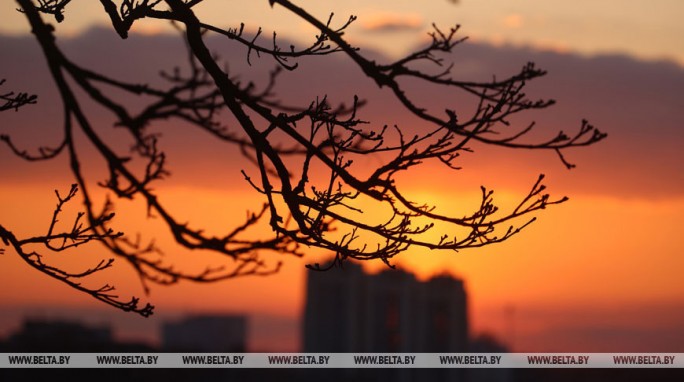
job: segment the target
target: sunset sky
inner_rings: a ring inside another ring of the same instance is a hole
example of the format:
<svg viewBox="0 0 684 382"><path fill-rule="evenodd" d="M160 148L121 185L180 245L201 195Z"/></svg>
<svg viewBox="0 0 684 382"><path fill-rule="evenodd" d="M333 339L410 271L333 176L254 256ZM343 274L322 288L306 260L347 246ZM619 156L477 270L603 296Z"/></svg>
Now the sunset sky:
<svg viewBox="0 0 684 382"><path fill-rule="evenodd" d="M552 152L535 153L479 148L462 159L463 170L448 173L429 164L405 186L415 198L437 206L441 212L474 209L480 185L495 189L495 200L508 207L525 194L540 172L546 174L550 193L570 200L536 215L539 220L507 243L454 253L408 250L395 263L423 279L445 272L464 278L468 292L472 334L491 333L518 351L661 351L684 352L684 238L681 234L684 212L684 48L684 25L676 18L684 13L684 2L677 0L615 0L593 1L492 0L368 1L352 0L344 2L296 1L322 19L333 10L339 23L352 14L359 16L347 32L348 40L379 61L399 57L424 42L432 21L444 29L457 23L472 40L455 51L455 74L465 78L489 78L490 74L509 75L530 60L550 73L530 86L531 96L557 99L556 107L526 115L523 121L535 120L552 136L557 130L575 131L584 117L609 135L607 140L588 148L571 150L565 155L578 166L569 172ZM265 278L247 278L206 285L184 283L170 287L155 287L146 299L156 305L158 315L144 319L113 310L31 269L9 249L0 258L0 309L6 313L0 325L0 336L14 329L22 315L85 317L92 321L114 322L122 338L152 337L147 332L167 318L193 312L234 312L257 316L250 334L252 349L298 350L306 264L326 257L318 250L301 259L285 258L281 273ZM172 177L156 186L162 196L185 220L206 222L211 230L237 224L247 209L257 209L261 200L242 179L240 155L228 154L205 137L190 136L171 123L165 138ZM99 2L74 0L67 8L65 22L56 26L59 45L77 62L134 81L146 81L185 56L165 24L141 22L127 42L119 40L108 24ZM11 1L0 3L0 78L8 79L1 89L38 93L40 104L0 114L0 134L9 134L28 147L57 142L61 109L54 87L25 20ZM55 205L53 189L67 190L72 181L64 155L49 163L26 163L13 156L6 146L0 146L0 224L20 236L44 233ZM293 99L305 102L331 88L331 96L347 102L356 92L369 97L368 119L391 124L405 120L400 108L361 76L359 70L340 56L324 58L321 65L306 61L279 83L284 94L292 89ZM248 32L263 27L268 40L275 29L279 37L299 43L311 40L316 32L265 0L256 2L210 1L197 11L218 26L234 27L244 20ZM177 249L157 221L146 219L142 202L120 203L116 222L124 232L144 232L172 254L192 255ZM125 295L143 293L134 271L121 261L108 275ZM220 55L246 71L244 50L223 50ZM259 74L275 66L271 59L261 58L252 70ZM107 255L81 252L77 261L82 264ZM435 100L450 100L448 92L424 93ZM369 271L383 270L383 263L370 263ZM95 116L105 125L109 117Z"/></svg>

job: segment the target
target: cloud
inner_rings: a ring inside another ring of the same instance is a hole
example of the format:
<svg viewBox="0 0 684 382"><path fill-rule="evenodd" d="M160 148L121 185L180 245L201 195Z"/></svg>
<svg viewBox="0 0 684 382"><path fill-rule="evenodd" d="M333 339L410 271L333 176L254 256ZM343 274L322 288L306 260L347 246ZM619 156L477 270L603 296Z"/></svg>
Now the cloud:
<svg viewBox="0 0 684 382"><path fill-rule="evenodd" d="M360 19L360 25L364 30L372 32L389 32L408 31L420 29L424 24L424 20L422 16L418 14L404 13L388 13L384 12L380 13L370 14Z"/></svg>

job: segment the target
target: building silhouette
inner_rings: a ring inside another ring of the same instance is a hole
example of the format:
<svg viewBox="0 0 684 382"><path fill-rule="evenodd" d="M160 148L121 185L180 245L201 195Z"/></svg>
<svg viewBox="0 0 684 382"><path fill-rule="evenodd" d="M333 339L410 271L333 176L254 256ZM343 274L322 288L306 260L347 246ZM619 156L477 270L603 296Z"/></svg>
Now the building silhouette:
<svg viewBox="0 0 684 382"><path fill-rule="evenodd" d="M308 273L303 329L304 339L303 347L306 352L466 352L468 348L467 298L463 282L450 276L439 276L425 282L418 281L413 275L402 271L388 270L375 275L365 274L358 264L345 264L344 271L312 272Z"/></svg>
<svg viewBox="0 0 684 382"><path fill-rule="evenodd" d="M64 352L69 351L100 351L109 348L113 343L111 329L105 326L97 327L90 327L80 323L68 321L52 321L33 319L28 319L23 322L21 329L7 339L7 347L16 351L41 351L45 352L54 351Z"/></svg>
<svg viewBox="0 0 684 382"><path fill-rule="evenodd" d="M118 352L141 351L150 351L155 349L143 343L125 342L119 342L114 339L111 328L106 325L94 326L74 321L34 319L25 319L20 329L8 337L0 345L0 350L16 352Z"/></svg>
<svg viewBox="0 0 684 382"><path fill-rule="evenodd" d="M245 316L237 315L209 315L205 316L194 316L175 322L168 322L162 325L162 348L166 351L199 352L244 352L246 348L246 342L247 320Z"/></svg>

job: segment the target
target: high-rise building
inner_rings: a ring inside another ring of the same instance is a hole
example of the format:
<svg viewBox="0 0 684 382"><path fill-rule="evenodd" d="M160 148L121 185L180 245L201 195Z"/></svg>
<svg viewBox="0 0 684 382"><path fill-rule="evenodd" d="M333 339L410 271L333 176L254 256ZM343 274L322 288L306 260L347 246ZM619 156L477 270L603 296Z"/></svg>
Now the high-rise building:
<svg viewBox="0 0 684 382"><path fill-rule="evenodd" d="M468 345L468 327L466 294L463 282L450 276L438 276L426 282L420 282L411 274L402 271L388 270L375 275L365 274L357 264L345 264L343 272L337 269L325 272L309 272L304 320L304 352L466 352Z"/></svg>

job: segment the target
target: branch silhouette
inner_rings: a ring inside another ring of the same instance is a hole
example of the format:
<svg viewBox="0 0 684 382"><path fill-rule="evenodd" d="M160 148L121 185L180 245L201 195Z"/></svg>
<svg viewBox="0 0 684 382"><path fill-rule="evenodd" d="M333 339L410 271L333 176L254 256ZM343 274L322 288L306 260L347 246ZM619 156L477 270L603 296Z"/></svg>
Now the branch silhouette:
<svg viewBox="0 0 684 382"><path fill-rule="evenodd" d="M261 256L265 251L302 256L304 248L320 248L335 254L331 266L350 260L380 260L392 268L392 258L411 247L457 251L506 241L536 220L531 213L568 200L549 196L541 175L513 209L501 210L494 202L493 191L482 187L480 203L467 213L443 214L420 201L411 200L396 180L398 175L420 168L424 162L436 161L451 169L458 169L457 159L473 142L510 149L545 150L556 154L564 166L573 168L562 152L567 148L591 145L607 137L584 120L575 134L558 133L536 142L531 138L535 123L516 128L509 120L518 113L551 107L553 100L530 100L524 92L526 83L547 73L528 62L513 76L481 82L459 80L451 77L451 65L444 59L463 42L458 26L445 30L434 25L427 46L386 65L373 61L345 39L344 32L354 24L355 15L337 22L333 15L322 21L288 0L268 0L272 8L291 13L319 31L308 46L283 48L275 32L267 45L263 43L261 28L250 38L243 26L225 29L202 22L192 10L202 0L122 1L119 6L109 0L100 0L117 34L125 40L132 26L147 19L168 20L178 27L186 43L189 70L161 73L168 84L165 88L131 83L83 67L69 59L57 45L53 27L45 22L40 13L53 15L59 23L65 17L68 0L39 1L17 0L44 54L64 106L63 141L54 148L40 148L36 155L17 148L7 136L2 138L15 154L27 160L46 160L62 153L68 156L76 184L71 191L80 190L85 210L82 218L89 234L53 234L20 241L3 228L3 239L35 267L66 282L72 277L37 261L41 256L22 252L25 242L44 243L49 250L62 250L94 240L131 265L147 290L150 284L172 284L182 280L209 282L247 275L268 275L278 271L281 263L271 264ZM244 179L265 201L239 225L219 236L207 235L205 230L177 220L170 208L161 202L151 185L168 177L166 155L158 146L159 137L148 130L156 122L171 119L184 121L241 152L257 169L241 171ZM273 89L282 70L297 70L299 58L341 54L360 68L364 75L428 127L415 136L400 125L375 127L359 117L365 101L355 96L350 106L333 107L325 95L305 105L289 105L275 98ZM181 247L211 251L226 256L226 266L194 273L145 255L159 250L111 230L111 202L97 212L80 163L84 160L80 144L73 138L77 131L108 165L107 180L98 183L117 198L143 197L150 214L161 218ZM247 62L270 56L276 67L263 87L239 81L206 45L207 34L219 35L245 49ZM407 79L467 93L476 101L473 110L451 108L436 112L404 84ZM121 156L93 127L92 119L84 105L85 97L117 118L116 127L125 129L134 143L132 156ZM138 308L136 298L129 304L114 303L105 290L82 290L112 305L147 315L152 308ZM376 223L362 216L361 199L387 212L384 222ZM274 232L261 240L245 239L243 235L263 220ZM355 166L356 158L382 153L382 163L369 171ZM139 98L140 108L127 108L112 96L115 91ZM226 126L217 115L228 112L238 125ZM84 277L112 265L106 262L78 275ZM436 224L450 231L434 238ZM132 165L133 159L144 161L143 171ZM307 267L317 270L328 269L314 262ZM324 180L312 169L325 169ZM63 242L55 248L50 242L62 238Z"/></svg>
<svg viewBox="0 0 684 382"><path fill-rule="evenodd" d="M11 246L22 259L28 264L39 271L64 283L75 289L88 294L105 303L125 311L132 311L146 317L152 314L154 307L148 303L144 307L140 307L138 298L133 297L127 302L122 302L118 295L114 294L115 287L108 284L95 288L88 287L82 283L87 277L104 270L112 266L114 259L103 260L94 266L78 272L72 272L51 265L44 260L46 256L30 249L32 245L41 244L48 252L55 253L60 252L86 244L92 241L102 241L115 239L122 236L122 232L115 232L111 229L96 229L114 217L114 213L103 214L99 219L89 225L82 222L83 213L78 214L70 231L56 233L55 227L63 206L74 198L78 190L78 186L74 183L64 198L55 190L58 201L47 233L42 236L36 236L24 239L19 239L0 224L0 238L5 245Z"/></svg>
<svg viewBox="0 0 684 382"><path fill-rule="evenodd" d="M0 94L0 101L2 102L0 105L0 112L13 109L17 111L23 106L31 104L35 104L37 101L37 96L21 92L16 94L12 91ZM0 87L6 82L5 78L0 81Z"/></svg>

